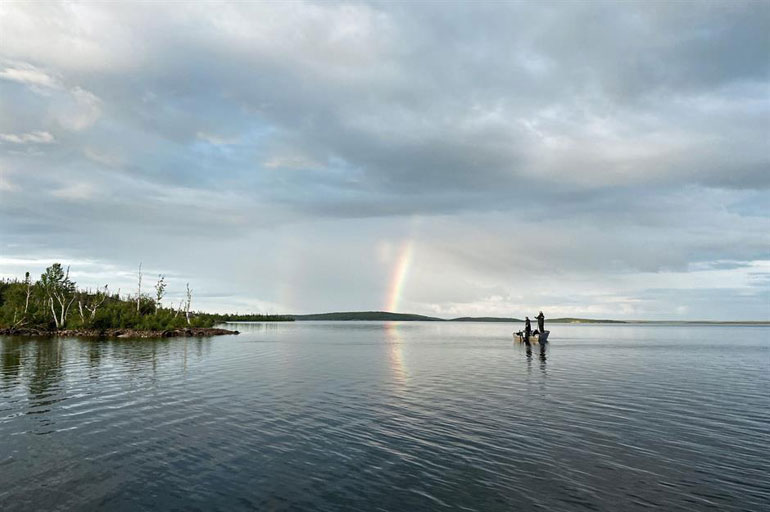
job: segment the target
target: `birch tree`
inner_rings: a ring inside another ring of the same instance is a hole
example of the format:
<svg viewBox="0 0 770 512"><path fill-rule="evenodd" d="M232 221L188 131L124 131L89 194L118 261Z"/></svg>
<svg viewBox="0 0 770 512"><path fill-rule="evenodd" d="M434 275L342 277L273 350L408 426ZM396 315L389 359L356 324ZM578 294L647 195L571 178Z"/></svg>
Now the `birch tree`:
<svg viewBox="0 0 770 512"><path fill-rule="evenodd" d="M93 322L98 309L106 300L109 294L108 289L108 285L106 285L101 289L97 290L94 296L90 297L88 301L81 300L82 298L78 300L78 306L81 320L85 325L87 316L89 322ZM90 314L85 314L84 309Z"/></svg>
<svg viewBox="0 0 770 512"><path fill-rule="evenodd" d="M184 309L184 298L181 298L178 306L175 311L174 318L176 318L180 312ZM172 304L172 310L173 308L173 302Z"/></svg>
<svg viewBox="0 0 770 512"><path fill-rule="evenodd" d="M62 329L65 325L69 310L76 297L75 283L69 279L69 266L65 271L60 263L53 263L41 276L41 285L47 297L47 301L50 308L57 329Z"/></svg>
<svg viewBox="0 0 770 512"><path fill-rule="evenodd" d="M30 273L27 271L25 275L26 295L24 311L24 315L26 315L28 310L29 302L32 290L32 285L30 277Z"/></svg>
<svg viewBox="0 0 770 512"><path fill-rule="evenodd" d="M160 274L157 283L155 284L156 300L156 304L158 308L160 308L162 299L164 297L167 284L166 285L165 279L165 275Z"/></svg>
<svg viewBox="0 0 770 512"><path fill-rule="evenodd" d="M142 265L141 261L139 265L138 278L138 289L136 301L136 310L138 314L140 311L141 292L142 280Z"/></svg>
<svg viewBox="0 0 770 512"><path fill-rule="evenodd" d="M185 313L187 324L190 325L190 309L191 303L192 291L189 286L189 282L186 285L186 296Z"/></svg>

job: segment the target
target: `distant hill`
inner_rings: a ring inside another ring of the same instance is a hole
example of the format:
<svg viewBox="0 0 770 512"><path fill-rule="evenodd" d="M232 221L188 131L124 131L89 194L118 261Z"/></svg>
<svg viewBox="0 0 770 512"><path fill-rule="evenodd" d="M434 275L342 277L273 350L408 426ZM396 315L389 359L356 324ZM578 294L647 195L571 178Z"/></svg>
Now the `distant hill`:
<svg viewBox="0 0 770 512"><path fill-rule="evenodd" d="M495 317L461 317L448 320L454 322L484 322L517 323L521 323L524 321L520 319L511 318Z"/></svg>
<svg viewBox="0 0 770 512"><path fill-rule="evenodd" d="M623 324L629 322L616 320L598 319L571 318L558 318L550 319L546 318L546 323L593 323L616 324Z"/></svg>
<svg viewBox="0 0 770 512"><path fill-rule="evenodd" d="M524 323L523 319L497 317L459 317L447 321L458 322L489 322ZM628 322L623 321L595 319L573 318L553 318L555 319L546 318L546 324L553 323L616 323L620 324ZM534 316L530 319L533 325L536 324L536 319Z"/></svg>
<svg viewBox="0 0 770 512"><path fill-rule="evenodd" d="M318 314L300 315L292 315L296 321L321 321L325 320L330 321L445 321L443 319L421 315L411 314L405 314L377 311L368 311L366 312L338 312Z"/></svg>
<svg viewBox="0 0 770 512"><path fill-rule="evenodd" d="M297 321L433 321L466 322L511 323L524 323L522 319L499 317L463 317L448 319L415 314L408 314L379 311L365 311L361 312L338 312L302 315L290 315ZM627 323L622 321L606 320L598 320L575 318L562 318L550 319L546 318L546 323ZM532 320L535 325L534 316Z"/></svg>
<svg viewBox="0 0 770 512"><path fill-rule="evenodd" d="M450 319L446 319L415 314L408 314L379 311L362 311L360 312L338 312L302 315L282 315L281 319L301 321L420 321L443 322L477 322L500 323L524 323L522 319L499 317L461 317ZM596 319L565 317L567 318L546 318L546 326L550 324L627 324L632 323L657 324L704 324L727 325L770 325L769 321L738 321L730 322L708 321L647 321ZM534 315L531 319L534 328L537 324Z"/></svg>

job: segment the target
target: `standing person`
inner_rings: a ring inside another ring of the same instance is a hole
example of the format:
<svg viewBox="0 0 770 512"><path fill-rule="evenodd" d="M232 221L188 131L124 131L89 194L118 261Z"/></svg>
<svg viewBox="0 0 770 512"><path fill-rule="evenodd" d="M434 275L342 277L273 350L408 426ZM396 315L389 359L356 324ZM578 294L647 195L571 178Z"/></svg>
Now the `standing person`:
<svg viewBox="0 0 770 512"><path fill-rule="evenodd" d="M538 323L538 329L539 333L543 333L545 329L544 328L544 322L545 318L543 313L541 310L536 318Z"/></svg>
<svg viewBox="0 0 770 512"><path fill-rule="evenodd" d="M531 328L531 323L529 318L525 316L525 327L524 331L525 335L524 339L525 343L529 344L529 341L532 329Z"/></svg>

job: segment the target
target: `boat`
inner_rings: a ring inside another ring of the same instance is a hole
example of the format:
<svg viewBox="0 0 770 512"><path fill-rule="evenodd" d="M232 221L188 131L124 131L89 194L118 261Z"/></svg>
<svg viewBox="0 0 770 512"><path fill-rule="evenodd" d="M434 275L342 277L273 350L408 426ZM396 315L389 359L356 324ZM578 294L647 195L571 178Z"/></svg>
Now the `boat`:
<svg viewBox="0 0 770 512"><path fill-rule="evenodd" d="M535 334L531 334L529 338L529 344L542 344L547 342L550 331L545 330L541 333ZM513 334L515 341L520 342L525 342L523 332L520 331Z"/></svg>

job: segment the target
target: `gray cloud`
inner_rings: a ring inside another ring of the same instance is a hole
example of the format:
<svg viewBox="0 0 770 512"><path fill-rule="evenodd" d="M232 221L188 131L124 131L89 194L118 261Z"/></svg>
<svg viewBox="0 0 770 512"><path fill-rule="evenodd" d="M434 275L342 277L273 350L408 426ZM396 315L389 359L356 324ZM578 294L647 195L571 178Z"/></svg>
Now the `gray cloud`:
<svg viewBox="0 0 770 512"><path fill-rule="evenodd" d="M523 306L522 287L551 276L584 282L574 290L589 314L591 300L641 297L644 288L619 281L614 291L591 291L591 280L605 272L628 276L674 271L687 274L735 261L736 290L751 289L739 270L768 259L770 160L768 150L769 10L762 2L646 3L429 3L416 5L377 3L202 4L189 5L15 4L4 6L0 22L0 216L3 253L16 256L92 258L129 268L146 259L210 281L209 305L227 308L220 289L235 288L241 302L306 310L378 307L387 287L390 259L372 268L372 247L415 235L430 260L417 258L412 278L423 283L411 307L422 312ZM530 291L529 296L573 312L575 297ZM219 264L245 272L254 287L225 272L205 268ZM285 264L289 253L295 269L318 265L299 282ZM457 277L457 287L447 291L446 278L431 266ZM296 290L291 301L283 300L288 283ZM756 296L754 315L762 314L761 297ZM311 251L300 241L314 239Z"/></svg>

